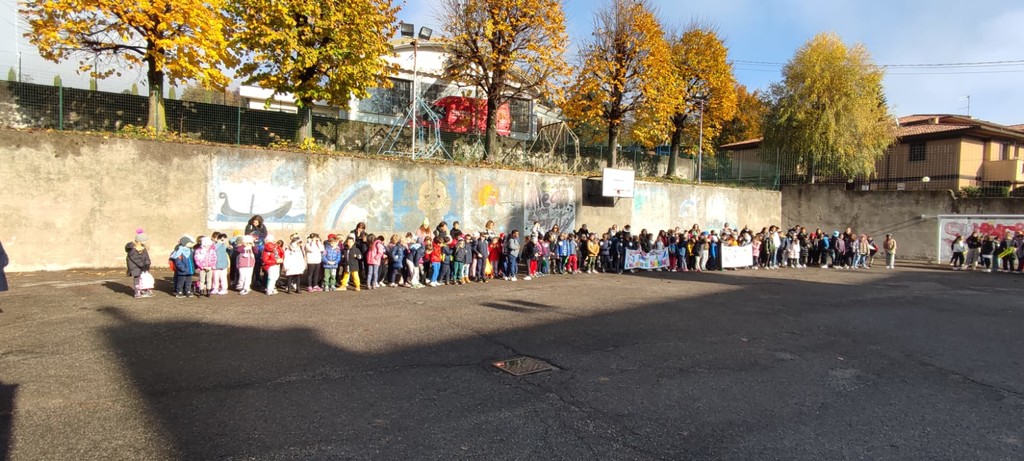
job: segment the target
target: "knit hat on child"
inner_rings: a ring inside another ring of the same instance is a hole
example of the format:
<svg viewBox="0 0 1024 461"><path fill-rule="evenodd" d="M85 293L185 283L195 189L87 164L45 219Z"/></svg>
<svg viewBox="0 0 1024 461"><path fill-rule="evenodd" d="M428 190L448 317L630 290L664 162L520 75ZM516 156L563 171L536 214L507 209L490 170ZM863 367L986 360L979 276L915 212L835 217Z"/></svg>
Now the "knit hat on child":
<svg viewBox="0 0 1024 461"><path fill-rule="evenodd" d="M139 243L143 243L147 241L148 241L148 236L144 233L143 229L140 228L136 230L135 241L135 242Z"/></svg>

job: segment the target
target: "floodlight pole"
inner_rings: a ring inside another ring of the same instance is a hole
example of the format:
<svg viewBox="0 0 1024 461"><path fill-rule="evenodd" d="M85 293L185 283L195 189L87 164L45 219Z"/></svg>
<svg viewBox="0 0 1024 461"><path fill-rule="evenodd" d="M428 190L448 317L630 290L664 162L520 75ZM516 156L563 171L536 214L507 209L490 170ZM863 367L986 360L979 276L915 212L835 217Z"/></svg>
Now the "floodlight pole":
<svg viewBox="0 0 1024 461"><path fill-rule="evenodd" d="M699 117L699 137L698 158L697 181L698 184L701 184L702 180L702 159L703 151L702 147L703 135L703 121L704 99L702 96L699 101L700 106Z"/></svg>
<svg viewBox="0 0 1024 461"><path fill-rule="evenodd" d="M418 54L418 39L413 39L412 44L413 45L414 71L412 86L413 97L412 98L412 139L411 150L413 156L416 152L417 130L417 118L418 88L418 64L417 60Z"/></svg>

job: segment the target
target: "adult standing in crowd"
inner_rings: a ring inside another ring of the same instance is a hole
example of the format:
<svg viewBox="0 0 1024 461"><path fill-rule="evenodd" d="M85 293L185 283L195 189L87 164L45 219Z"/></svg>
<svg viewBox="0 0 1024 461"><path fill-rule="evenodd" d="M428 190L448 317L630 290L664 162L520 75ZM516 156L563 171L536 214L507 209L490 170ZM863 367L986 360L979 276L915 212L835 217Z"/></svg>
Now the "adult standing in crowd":
<svg viewBox="0 0 1024 461"><path fill-rule="evenodd" d="M9 261L8 255L3 247L2 242L0 242L0 292L8 291L9 288L5 273L5 267L8 265Z"/></svg>
<svg viewBox="0 0 1024 461"><path fill-rule="evenodd" d="M892 236L892 234L886 234L885 240L883 246L886 252L886 259L887 269L893 269L894 265L895 257L897 249L897 245L896 241Z"/></svg>
<svg viewBox="0 0 1024 461"><path fill-rule="evenodd" d="M253 268L250 286L257 290L263 290L265 277L263 270L262 258L268 231L263 218L259 215L255 215L250 218L245 228L244 234L252 237L254 241L252 250L255 258L255 264Z"/></svg>

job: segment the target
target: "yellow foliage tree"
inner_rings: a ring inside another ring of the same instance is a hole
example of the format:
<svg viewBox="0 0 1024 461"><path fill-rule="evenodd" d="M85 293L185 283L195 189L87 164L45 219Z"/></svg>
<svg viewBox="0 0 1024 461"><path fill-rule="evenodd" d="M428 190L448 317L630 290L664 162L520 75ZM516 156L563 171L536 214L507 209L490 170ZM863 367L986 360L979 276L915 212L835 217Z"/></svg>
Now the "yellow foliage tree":
<svg viewBox="0 0 1024 461"><path fill-rule="evenodd" d="M569 118L584 123L599 124L607 128L609 151L608 166L616 167L619 139L623 126L639 113L639 117L643 122L634 124L633 133L637 140L647 143L664 133L665 117L670 114L671 102L664 94L671 88L670 53L661 25L646 0L613 0L611 4L597 12L592 39L582 47L582 63L576 70L576 75L568 100L562 109Z"/></svg>
<svg viewBox="0 0 1024 461"><path fill-rule="evenodd" d="M446 76L454 80L468 82L481 89L487 98L486 128L484 158L497 153L498 140L497 125L498 108L513 98L528 95L535 99L557 100L559 96L557 90L569 74L569 68L563 57L568 42L561 0L443 0L442 9L448 56L445 66Z"/></svg>
<svg viewBox="0 0 1024 461"><path fill-rule="evenodd" d="M334 106L347 108L351 97L367 98L372 87L390 87L389 77L395 70L386 58L394 53L390 41L396 30L395 16L398 10L387 0L325 0L313 2L298 0L235 0L228 5L229 16L235 27L231 43L241 63L238 74L246 83L274 90L275 94L288 93L293 95L300 109L295 141L301 143L312 136L311 111L314 102L320 100Z"/></svg>
<svg viewBox="0 0 1024 461"><path fill-rule="evenodd" d="M801 47L783 69L783 81L772 85L770 109L765 119L764 146L781 154L764 159L770 161L778 159L782 172L801 175L813 184L818 176L835 176L850 178L873 173L877 160L895 140L896 123L894 117L888 112L882 82L885 72L872 62L869 52L860 44L848 48L836 34L821 32Z"/></svg>
<svg viewBox="0 0 1024 461"><path fill-rule="evenodd" d="M230 81L220 69L234 64L228 52L222 12L223 0L156 0L135 2L119 0L42 0L28 2L20 12L27 18L31 31L25 34L45 59L58 62L77 57L79 61L79 72L87 72L95 78L105 78L139 66L146 68L149 103L148 126L158 132L166 127L163 99L165 79L170 85L189 80L196 80L207 87L222 88ZM106 65L103 69L98 68L101 58Z"/></svg>
<svg viewBox="0 0 1024 461"><path fill-rule="evenodd" d="M732 118L736 111L737 101L733 71L727 57L728 50L713 28L693 23L680 35L671 40L673 88L669 93L673 105L670 120L670 153L667 176L674 176L676 172L676 160L684 140L690 141L695 150L700 145L706 153L714 151L714 141L725 122Z"/></svg>
<svg viewBox="0 0 1024 461"><path fill-rule="evenodd" d="M727 144L759 138L763 135L762 123L768 109L767 105L759 91L749 92L745 86L737 83L735 89L737 104L737 110L733 117L724 123L714 143L716 147Z"/></svg>

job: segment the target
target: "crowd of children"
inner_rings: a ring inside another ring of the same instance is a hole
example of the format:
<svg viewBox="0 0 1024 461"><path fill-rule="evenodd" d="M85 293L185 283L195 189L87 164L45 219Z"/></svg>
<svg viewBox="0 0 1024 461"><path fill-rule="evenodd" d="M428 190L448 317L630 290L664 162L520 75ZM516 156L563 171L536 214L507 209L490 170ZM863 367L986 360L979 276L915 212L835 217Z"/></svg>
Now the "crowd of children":
<svg viewBox="0 0 1024 461"><path fill-rule="evenodd" d="M950 264L954 270L982 270L986 272L1014 272L1019 274L1024 273L1024 232L1020 231L1015 232L1007 231L1001 238L990 235L982 235L975 231L965 239L962 235L956 235L951 245L951 256Z"/></svg>
<svg viewBox="0 0 1024 461"><path fill-rule="evenodd" d="M802 268L809 267L854 269L871 268L877 253L883 253L887 269L895 267L896 241L889 233L879 245L872 237L849 230L828 233L819 228L811 232L801 225L785 230L773 225L755 232L748 228L733 229L727 224L721 229L702 231L697 224L687 230L677 229L648 233L646 229L634 234L629 224L620 229L615 225L599 236L584 225L576 231L559 229L557 225L546 231L537 221L522 237L517 229L507 235L496 231L490 220L482 231L467 233L455 221L450 228L444 221L431 230L427 221L416 231L387 237L368 233L363 222L346 235L330 234L323 240L316 232L303 238L299 233L279 240L269 233L261 216L254 216L248 223L243 234L231 239L224 233L215 232L209 237L182 236L169 258L174 277L174 294L178 297L225 295L231 286L242 296L256 290L269 294L293 293L402 287L415 288L472 283L485 283L495 278L517 282L521 264L525 272L524 280L556 274L624 273L627 250L667 250L670 265L659 270L680 271L722 270L722 247L750 247L752 269ZM993 257L1000 258L1011 271L1016 260L1024 261L1024 234L993 244L989 238L976 236L954 243L954 262L967 252L967 263L995 267ZM152 277L147 278L150 264L145 235L140 228L134 241L126 245L128 271L134 277L136 298L152 296Z"/></svg>

